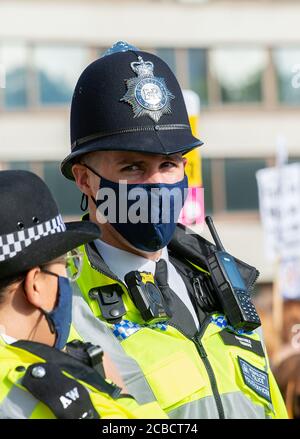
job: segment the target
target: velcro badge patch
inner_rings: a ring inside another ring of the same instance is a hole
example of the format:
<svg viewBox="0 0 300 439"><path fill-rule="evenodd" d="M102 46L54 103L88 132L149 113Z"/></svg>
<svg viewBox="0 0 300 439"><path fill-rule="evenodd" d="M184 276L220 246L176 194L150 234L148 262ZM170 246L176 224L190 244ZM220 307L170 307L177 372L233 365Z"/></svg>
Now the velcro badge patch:
<svg viewBox="0 0 300 439"><path fill-rule="evenodd" d="M246 361L239 357L238 356L238 360L242 376L245 384L260 396L265 399L271 403L271 398L269 381L267 373L257 368Z"/></svg>
<svg viewBox="0 0 300 439"><path fill-rule="evenodd" d="M257 340L255 340L247 336L230 332L226 329L225 329L219 333L219 335L222 339L224 344L236 346L253 352L258 355L262 357L266 356L265 355L261 342Z"/></svg>

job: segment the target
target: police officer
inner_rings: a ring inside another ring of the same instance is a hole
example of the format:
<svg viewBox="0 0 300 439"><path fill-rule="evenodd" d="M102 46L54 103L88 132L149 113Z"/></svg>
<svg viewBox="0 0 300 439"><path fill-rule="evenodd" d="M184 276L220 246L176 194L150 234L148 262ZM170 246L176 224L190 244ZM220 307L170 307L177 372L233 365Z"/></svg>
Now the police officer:
<svg viewBox="0 0 300 439"><path fill-rule="evenodd" d="M286 418L286 410L271 371L260 331L232 327L209 282L208 257L216 246L199 236L186 233L186 229L176 223L186 195L187 179L184 173L184 154L203 143L192 135L180 86L168 66L156 56L121 42L113 46L105 55L88 66L80 76L74 92L71 110L71 154L62 162L61 171L68 179L75 180L82 193L82 210L88 207L89 213L82 218L99 224L102 232L101 238L80 247L84 255L83 271L77 282L78 287L74 296L74 326L83 338L102 345L114 360L128 388L140 402L158 401L162 409L172 418ZM248 288L252 287L258 275L256 268L236 259L240 274ZM106 322L106 330L100 325Z"/></svg>
<svg viewBox="0 0 300 439"><path fill-rule="evenodd" d="M78 340L66 344L71 329L72 291L69 279L73 280L80 272L81 258L77 252L65 254L76 247L99 237L99 228L91 222L74 222L65 224L45 183L36 175L26 171L1 171L0 176L1 195L0 241L0 418L111 418L162 417L161 410L152 405L140 407L130 395L120 395L121 388L106 381L102 362L103 350L98 346L94 346L90 343L86 344ZM77 269L67 275L66 268L71 262Z"/></svg>

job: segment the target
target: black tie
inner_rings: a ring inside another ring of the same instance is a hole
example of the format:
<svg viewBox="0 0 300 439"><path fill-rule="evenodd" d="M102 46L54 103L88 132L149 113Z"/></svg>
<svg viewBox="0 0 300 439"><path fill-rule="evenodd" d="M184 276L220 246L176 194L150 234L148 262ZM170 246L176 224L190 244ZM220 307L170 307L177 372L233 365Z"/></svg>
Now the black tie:
<svg viewBox="0 0 300 439"><path fill-rule="evenodd" d="M184 333L188 335L193 336L197 330L194 320L190 312L186 306L174 291L169 287L168 280L168 269L166 261L164 259L160 259L156 264L156 266L154 278L165 300L168 307L171 312L172 316L170 323L172 323L177 327Z"/></svg>

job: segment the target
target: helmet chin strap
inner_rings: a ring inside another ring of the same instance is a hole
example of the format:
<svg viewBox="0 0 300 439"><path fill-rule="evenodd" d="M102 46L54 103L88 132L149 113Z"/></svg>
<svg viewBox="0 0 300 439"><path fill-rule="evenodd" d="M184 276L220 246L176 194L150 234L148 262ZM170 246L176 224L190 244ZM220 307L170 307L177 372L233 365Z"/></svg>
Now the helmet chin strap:
<svg viewBox="0 0 300 439"><path fill-rule="evenodd" d="M82 196L80 206L81 211L85 212L87 210L88 206L88 197L87 195L83 193Z"/></svg>
<svg viewBox="0 0 300 439"><path fill-rule="evenodd" d="M82 196L80 206L81 211L85 212L88 208L88 197L86 194L82 193ZM84 163L80 163L92 172L97 176L100 178L102 177L92 168L88 165ZM91 196L91 198L93 201L96 206L96 201L94 197L95 196Z"/></svg>
<svg viewBox="0 0 300 439"><path fill-rule="evenodd" d="M86 211L88 206L88 197L86 194L82 194L81 206L81 210ZM88 169L98 177L101 179L101 175L91 167L88 165L84 163L81 164L86 167ZM92 195L90 196L96 207L97 207L97 205L95 197ZM85 198L85 209L82 208L82 205L84 201Z"/></svg>

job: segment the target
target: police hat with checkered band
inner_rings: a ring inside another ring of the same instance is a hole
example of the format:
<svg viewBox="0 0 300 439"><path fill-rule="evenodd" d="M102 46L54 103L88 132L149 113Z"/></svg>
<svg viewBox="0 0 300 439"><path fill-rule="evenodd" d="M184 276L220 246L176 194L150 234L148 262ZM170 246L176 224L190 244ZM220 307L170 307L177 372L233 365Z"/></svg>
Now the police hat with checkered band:
<svg viewBox="0 0 300 439"><path fill-rule="evenodd" d="M46 184L36 175L27 171L0 171L0 203L1 207L0 224L0 279L9 278L25 272L31 268L44 264L83 244L98 238L100 234L98 226L88 221L64 223L57 206Z"/></svg>
<svg viewBox="0 0 300 439"><path fill-rule="evenodd" d="M96 151L134 151L158 154L186 153L194 148L203 144L199 139L195 138L192 134L182 92L176 78L171 70L163 60L152 54L140 50L123 42L118 42L101 57L91 64L81 74L74 91L71 108L71 152L62 163L61 168L63 174L69 179L73 179L72 166L84 154Z"/></svg>

